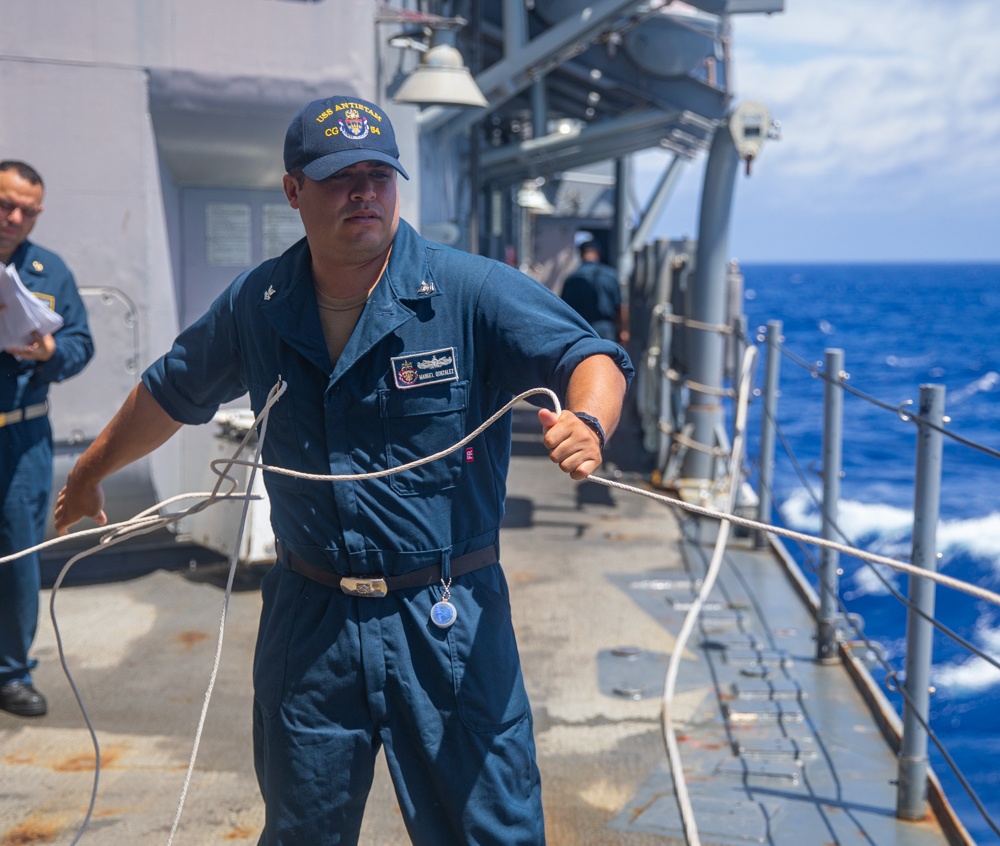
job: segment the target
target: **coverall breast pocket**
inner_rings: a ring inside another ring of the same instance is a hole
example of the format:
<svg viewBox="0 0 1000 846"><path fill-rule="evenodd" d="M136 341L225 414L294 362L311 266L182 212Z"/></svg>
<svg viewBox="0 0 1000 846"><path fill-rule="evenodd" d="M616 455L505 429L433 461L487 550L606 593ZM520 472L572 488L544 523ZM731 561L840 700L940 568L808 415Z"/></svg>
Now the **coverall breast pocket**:
<svg viewBox="0 0 1000 846"><path fill-rule="evenodd" d="M467 434L465 430L468 401L468 382L454 381L406 390L381 390L379 398L389 467L397 467L452 447ZM402 496L428 495L457 486L462 470L461 450L456 450L446 456L413 469L391 475L388 480L394 492Z"/></svg>

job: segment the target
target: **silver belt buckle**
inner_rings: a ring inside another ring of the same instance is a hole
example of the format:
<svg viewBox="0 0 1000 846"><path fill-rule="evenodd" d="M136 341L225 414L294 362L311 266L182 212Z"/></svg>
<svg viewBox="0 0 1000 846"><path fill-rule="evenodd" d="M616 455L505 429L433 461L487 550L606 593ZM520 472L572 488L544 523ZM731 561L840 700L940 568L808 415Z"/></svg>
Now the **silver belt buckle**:
<svg viewBox="0 0 1000 846"><path fill-rule="evenodd" d="M341 577L340 586L341 590L348 595L372 598L384 598L388 592L387 584L383 578Z"/></svg>

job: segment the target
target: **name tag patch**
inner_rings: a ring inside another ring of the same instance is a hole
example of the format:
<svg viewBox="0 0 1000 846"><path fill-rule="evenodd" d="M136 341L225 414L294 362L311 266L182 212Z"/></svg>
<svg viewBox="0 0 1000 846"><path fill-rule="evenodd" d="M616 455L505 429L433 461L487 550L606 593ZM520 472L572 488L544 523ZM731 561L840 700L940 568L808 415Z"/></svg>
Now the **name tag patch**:
<svg viewBox="0 0 1000 846"><path fill-rule="evenodd" d="M391 359L395 383L398 388L407 389L424 385L459 380L455 360L455 352L453 347L394 357Z"/></svg>

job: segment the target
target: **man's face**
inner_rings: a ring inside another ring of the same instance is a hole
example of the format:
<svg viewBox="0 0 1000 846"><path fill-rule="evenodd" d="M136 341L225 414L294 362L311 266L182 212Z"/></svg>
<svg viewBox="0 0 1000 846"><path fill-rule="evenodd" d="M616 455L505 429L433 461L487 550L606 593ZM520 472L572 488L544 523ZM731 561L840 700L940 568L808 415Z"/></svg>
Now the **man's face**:
<svg viewBox="0 0 1000 846"><path fill-rule="evenodd" d="M365 161L340 170L322 181L315 181L304 176L301 187L293 177L286 175L284 185L290 205L299 211L314 256L320 255L337 264L360 265L384 255L391 244L398 227L398 186L395 168L377 161Z"/></svg>
<svg viewBox="0 0 1000 846"><path fill-rule="evenodd" d="M43 189L41 185L33 185L13 170L0 171L0 260L6 263L32 230L39 214L42 210Z"/></svg>

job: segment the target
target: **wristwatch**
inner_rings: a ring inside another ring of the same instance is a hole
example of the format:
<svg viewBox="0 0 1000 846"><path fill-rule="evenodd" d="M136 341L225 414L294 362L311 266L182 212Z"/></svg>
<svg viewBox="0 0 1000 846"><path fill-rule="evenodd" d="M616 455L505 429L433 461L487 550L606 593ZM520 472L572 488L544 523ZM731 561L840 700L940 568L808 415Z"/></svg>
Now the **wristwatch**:
<svg viewBox="0 0 1000 846"><path fill-rule="evenodd" d="M599 441L599 449L603 452L606 442L606 436L603 428L599 420L595 417L587 413L578 411L571 412L585 423L597 434Z"/></svg>

